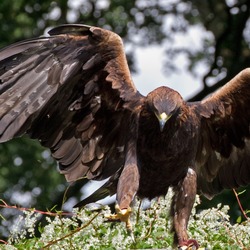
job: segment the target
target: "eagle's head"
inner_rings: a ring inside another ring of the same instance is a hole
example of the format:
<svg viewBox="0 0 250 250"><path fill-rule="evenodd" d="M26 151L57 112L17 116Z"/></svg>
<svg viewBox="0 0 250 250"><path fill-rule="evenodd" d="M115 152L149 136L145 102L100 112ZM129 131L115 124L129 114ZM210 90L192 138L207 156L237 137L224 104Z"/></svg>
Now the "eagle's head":
<svg viewBox="0 0 250 250"><path fill-rule="evenodd" d="M147 103L149 108L155 115L159 122L160 128L162 132L166 123L172 116L176 114L180 111L180 107L183 105L184 101L180 94L174 90L170 88L163 86L154 90L147 95Z"/></svg>

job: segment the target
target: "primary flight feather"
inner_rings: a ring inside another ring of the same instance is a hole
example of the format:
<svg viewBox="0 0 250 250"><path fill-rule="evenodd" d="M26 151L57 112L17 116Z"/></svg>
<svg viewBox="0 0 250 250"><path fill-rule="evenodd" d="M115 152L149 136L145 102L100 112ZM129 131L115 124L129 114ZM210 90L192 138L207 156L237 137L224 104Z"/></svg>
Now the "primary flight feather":
<svg viewBox="0 0 250 250"><path fill-rule="evenodd" d="M118 218L125 221L129 227L130 205L135 195L150 199L166 194L169 187L173 187L175 194L172 202L173 230L175 234L175 241L179 246L198 245L194 240L189 239L186 229L196 193L199 192L210 198L225 188L233 188L250 184L250 152L249 148L250 98L250 69L245 69L227 84L211 96L200 102L191 103L185 102L179 93L167 87L159 87L146 96L140 94L133 83L127 63L121 38L113 32L96 27L81 25L63 25L49 31L49 36L20 42L0 50L0 141L3 142L24 134L39 140L42 145L50 148L53 157L58 161L60 169L68 181L74 181L84 176L90 179L100 180L110 177L104 193L117 193L117 208Z"/></svg>

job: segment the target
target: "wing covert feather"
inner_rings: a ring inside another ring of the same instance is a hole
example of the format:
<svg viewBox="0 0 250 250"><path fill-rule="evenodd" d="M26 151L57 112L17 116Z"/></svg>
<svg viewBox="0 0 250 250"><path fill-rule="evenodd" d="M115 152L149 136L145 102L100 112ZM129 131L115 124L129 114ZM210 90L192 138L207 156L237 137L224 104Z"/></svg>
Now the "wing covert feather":
<svg viewBox="0 0 250 250"><path fill-rule="evenodd" d="M42 145L50 148L53 156L59 163L61 171L69 181L75 180L86 174L90 178L103 178L114 173L122 166L124 159L124 147L126 140L127 128L131 113L136 106L140 105L140 100L143 98L136 89L131 78L123 48L121 38L114 33L100 28L83 25L64 25L54 28L48 33L52 36L41 38L33 39L17 43L1 50L0 55L0 142L6 141L26 133L32 138L39 139Z"/></svg>
<svg viewBox="0 0 250 250"><path fill-rule="evenodd" d="M245 69L224 86L212 95L201 102L194 104L197 113L201 116L200 145L197 157L199 183L198 185L202 192L208 196L212 196L225 188L234 188L246 185L250 183L250 133L249 129L250 121L250 69Z"/></svg>

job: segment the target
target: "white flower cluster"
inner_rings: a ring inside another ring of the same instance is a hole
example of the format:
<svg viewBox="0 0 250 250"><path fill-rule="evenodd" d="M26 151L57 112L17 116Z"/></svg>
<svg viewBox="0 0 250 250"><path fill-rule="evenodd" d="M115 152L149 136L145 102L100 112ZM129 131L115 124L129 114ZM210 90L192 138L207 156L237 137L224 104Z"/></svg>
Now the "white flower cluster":
<svg viewBox="0 0 250 250"><path fill-rule="evenodd" d="M12 229L9 241L9 245L5 245L0 249L51 249L49 250L63 249L67 250L74 249L111 249L150 249L154 248L161 249L171 249L173 238L171 232L171 220L169 217L169 207L171 203L172 191L164 198L158 199L153 201L150 207L146 209L139 201L135 201L132 218L133 232L127 232L124 223L108 222L105 215L110 214L110 210L108 206L103 206L96 210L92 211L86 209L82 210L73 210L73 217L66 217L59 214L54 217L46 216L47 225L40 228L41 236L37 238L35 236L35 231L37 220L40 215L33 212L24 212L23 216L18 218ZM229 220L228 211L229 207L218 205L217 207L201 211L196 214L194 208L190 219L189 228L189 237L197 240L201 246L210 249L250 249L250 220L239 224L231 225ZM196 205L200 202L197 196Z"/></svg>
<svg viewBox="0 0 250 250"><path fill-rule="evenodd" d="M189 224L189 232L191 232L190 237L195 239L204 247L208 249L235 249L233 250L242 249L250 249L250 220L232 225L228 214L229 206L223 206L219 203L216 208L212 208L203 210L191 217Z"/></svg>
<svg viewBox="0 0 250 250"><path fill-rule="evenodd" d="M18 242L27 238L30 238L35 236L35 232L36 222L40 216L40 214L36 213L33 211L25 211L24 209L23 214L24 215L19 215L16 220L11 229L10 235L9 238L9 242L13 244L14 243Z"/></svg>

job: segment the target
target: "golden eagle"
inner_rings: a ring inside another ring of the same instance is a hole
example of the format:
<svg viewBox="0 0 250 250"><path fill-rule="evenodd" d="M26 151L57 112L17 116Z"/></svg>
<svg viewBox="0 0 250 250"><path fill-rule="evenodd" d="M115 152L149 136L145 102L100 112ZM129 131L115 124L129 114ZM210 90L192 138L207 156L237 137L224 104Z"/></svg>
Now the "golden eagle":
<svg viewBox="0 0 250 250"><path fill-rule="evenodd" d="M146 96L140 94L133 83L127 63L121 38L117 34L100 28L83 25L63 25L49 31L50 36L19 42L0 51L0 141L3 142L26 133L32 138L38 139L42 145L50 148L53 157L58 161L61 171L69 182L85 176L91 179L101 180L109 177L109 188L117 193L117 217L129 224L130 205L135 195L139 197L151 199L166 194L170 186L175 192L172 202L173 229L176 243L180 246L198 244L193 240L188 238L187 225L196 194L199 192L210 198L225 188L234 188L250 183L249 123L250 119L250 69L245 69L213 95L200 102L185 102L179 93L165 86L157 88Z"/></svg>

